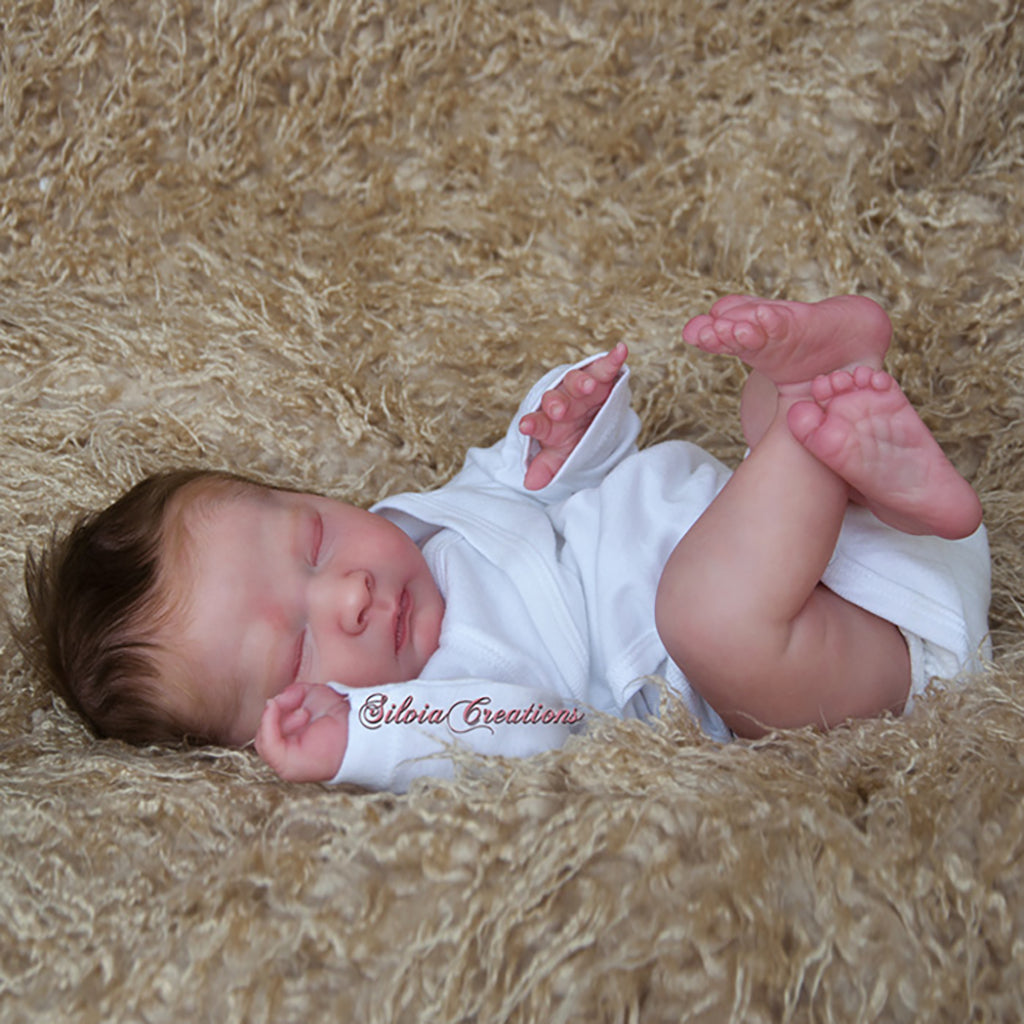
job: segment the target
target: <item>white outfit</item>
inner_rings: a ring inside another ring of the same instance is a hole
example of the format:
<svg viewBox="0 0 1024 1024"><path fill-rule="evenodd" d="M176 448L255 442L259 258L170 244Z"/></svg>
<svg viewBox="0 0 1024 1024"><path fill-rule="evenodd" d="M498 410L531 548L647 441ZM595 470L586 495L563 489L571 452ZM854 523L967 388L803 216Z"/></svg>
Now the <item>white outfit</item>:
<svg viewBox="0 0 1024 1024"><path fill-rule="evenodd" d="M721 719L691 687L662 644L654 623L655 596L663 567L679 539L707 507L731 474L722 463L689 442L668 442L637 452L638 418L629 406L628 371L624 371L585 435L551 483L539 493L522 486L532 443L518 431L519 421L571 368L559 367L533 386L503 440L488 449L470 449L464 468L450 483L433 492L400 494L372 508L398 525L419 544L446 603L439 648L416 681L361 688L330 684L350 700L348 747L335 781L403 792L416 775L450 775L445 745L457 742L484 753L523 756L561 745L593 709L631 718L657 712L657 689L647 676L665 676L707 734L725 741L732 735ZM960 542L906 535L884 525L865 509L851 505L823 582L839 595L897 625L907 639L912 658L912 695L920 693L932 676L951 677L986 654L990 571L985 528Z"/></svg>

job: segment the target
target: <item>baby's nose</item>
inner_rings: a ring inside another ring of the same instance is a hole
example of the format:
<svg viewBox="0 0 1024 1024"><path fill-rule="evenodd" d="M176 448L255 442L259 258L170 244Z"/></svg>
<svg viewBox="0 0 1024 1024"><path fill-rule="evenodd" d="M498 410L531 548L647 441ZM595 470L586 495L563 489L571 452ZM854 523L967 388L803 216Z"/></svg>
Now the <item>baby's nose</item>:
<svg viewBox="0 0 1024 1024"><path fill-rule="evenodd" d="M359 634L366 628L368 613L373 601L374 581L371 574L364 570L355 570L345 574L336 580L335 584L325 596L337 624L344 632L353 635Z"/></svg>

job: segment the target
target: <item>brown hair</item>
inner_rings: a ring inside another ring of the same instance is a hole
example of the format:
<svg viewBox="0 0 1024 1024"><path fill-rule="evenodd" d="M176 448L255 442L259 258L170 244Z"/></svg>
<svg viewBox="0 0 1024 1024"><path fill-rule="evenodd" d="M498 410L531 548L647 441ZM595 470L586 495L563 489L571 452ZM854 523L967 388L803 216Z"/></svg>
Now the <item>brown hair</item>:
<svg viewBox="0 0 1024 1024"><path fill-rule="evenodd" d="M168 510L172 500L191 484L204 482L255 485L241 477L208 470L182 469L154 475L142 480L106 509L82 516L63 538L55 533L47 550L26 555L25 581L35 632L33 648L57 692L101 735L138 743L173 743L188 738L199 743L220 741L200 720L190 720L168 700L156 657L163 649L157 640L158 627L172 612L170 596L162 579L162 561L169 529Z"/></svg>

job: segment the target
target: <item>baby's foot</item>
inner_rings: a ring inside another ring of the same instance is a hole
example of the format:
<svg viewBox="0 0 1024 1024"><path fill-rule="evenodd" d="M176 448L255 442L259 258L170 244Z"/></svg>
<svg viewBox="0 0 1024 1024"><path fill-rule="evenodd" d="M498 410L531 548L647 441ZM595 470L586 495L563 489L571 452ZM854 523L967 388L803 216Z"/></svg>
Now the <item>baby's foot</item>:
<svg viewBox="0 0 1024 1024"><path fill-rule="evenodd" d="M751 296L731 295L717 302L707 314L691 319L683 329L684 340L708 352L734 354L779 386L807 382L820 374L858 365L880 368L891 337L891 324L885 312L873 300L853 295L833 297L817 303L766 300Z"/></svg>
<svg viewBox="0 0 1024 1024"><path fill-rule="evenodd" d="M949 461L898 385L887 373L859 366L853 372L839 371L815 379L811 386L813 401L799 401L790 408L787 421L795 438L853 488L857 500L866 505L879 519L909 534L932 534L952 539L971 535L981 522L982 507L972 488Z"/></svg>

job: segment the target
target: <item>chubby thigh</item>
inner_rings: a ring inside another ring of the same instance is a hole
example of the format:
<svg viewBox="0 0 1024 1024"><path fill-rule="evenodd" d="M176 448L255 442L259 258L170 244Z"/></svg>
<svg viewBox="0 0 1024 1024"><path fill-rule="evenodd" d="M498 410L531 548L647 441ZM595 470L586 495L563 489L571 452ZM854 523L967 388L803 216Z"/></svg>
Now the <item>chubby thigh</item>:
<svg viewBox="0 0 1024 1024"><path fill-rule="evenodd" d="M575 565L586 599L596 706L620 713L640 687L642 675L667 674L689 703L701 704L682 672L664 672L667 651L656 629L654 608L663 569L674 548L730 478L728 467L688 442L668 442L645 450L621 463L596 489L575 495L553 512L566 542L563 557ZM828 589L848 603L896 627L909 648L911 664L911 698L922 690L937 668L952 676L959 668L973 668L986 653L990 574L988 547L983 526L975 535L959 541L908 535L883 524L863 507L849 506L836 547L822 578ZM742 623L732 623L730 628L742 631Z"/></svg>

